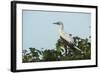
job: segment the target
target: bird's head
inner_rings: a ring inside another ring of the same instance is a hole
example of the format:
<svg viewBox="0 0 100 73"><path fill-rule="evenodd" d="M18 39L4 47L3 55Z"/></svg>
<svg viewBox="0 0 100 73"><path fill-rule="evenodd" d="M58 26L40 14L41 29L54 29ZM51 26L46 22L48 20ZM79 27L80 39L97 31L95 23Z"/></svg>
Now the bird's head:
<svg viewBox="0 0 100 73"><path fill-rule="evenodd" d="M64 24L60 21L52 23L58 25L62 25Z"/></svg>

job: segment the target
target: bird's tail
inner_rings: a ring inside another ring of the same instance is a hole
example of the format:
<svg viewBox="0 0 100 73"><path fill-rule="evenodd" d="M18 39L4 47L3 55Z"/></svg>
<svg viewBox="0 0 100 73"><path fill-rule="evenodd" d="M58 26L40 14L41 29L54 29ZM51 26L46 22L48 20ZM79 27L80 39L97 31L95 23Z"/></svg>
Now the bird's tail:
<svg viewBox="0 0 100 73"><path fill-rule="evenodd" d="M73 47L75 48L81 52L82 53L84 52L76 46Z"/></svg>

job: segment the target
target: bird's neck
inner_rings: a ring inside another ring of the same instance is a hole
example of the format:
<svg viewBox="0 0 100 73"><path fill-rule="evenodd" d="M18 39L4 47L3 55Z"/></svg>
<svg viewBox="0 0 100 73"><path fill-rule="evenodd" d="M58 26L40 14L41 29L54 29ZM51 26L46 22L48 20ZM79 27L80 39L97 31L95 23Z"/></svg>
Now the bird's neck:
<svg viewBox="0 0 100 73"><path fill-rule="evenodd" d="M64 30L64 27L62 23L59 28L60 31Z"/></svg>

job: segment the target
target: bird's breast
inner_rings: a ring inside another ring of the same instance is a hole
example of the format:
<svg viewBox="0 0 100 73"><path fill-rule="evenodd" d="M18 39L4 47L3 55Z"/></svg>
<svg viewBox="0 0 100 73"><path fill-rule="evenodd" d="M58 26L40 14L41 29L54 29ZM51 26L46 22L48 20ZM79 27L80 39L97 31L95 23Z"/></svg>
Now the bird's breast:
<svg viewBox="0 0 100 73"><path fill-rule="evenodd" d="M65 40L70 43L74 43L74 39L70 36L68 35L70 34L66 34L63 32L61 32L59 33L61 37Z"/></svg>

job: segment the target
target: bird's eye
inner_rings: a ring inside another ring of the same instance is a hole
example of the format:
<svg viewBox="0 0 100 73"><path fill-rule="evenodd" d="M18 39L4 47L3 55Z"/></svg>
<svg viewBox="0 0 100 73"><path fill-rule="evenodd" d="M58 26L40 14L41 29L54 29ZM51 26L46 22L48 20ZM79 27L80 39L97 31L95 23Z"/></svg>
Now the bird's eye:
<svg viewBox="0 0 100 73"><path fill-rule="evenodd" d="M71 36L72 36L72 34L68 34Z"/></svg>

